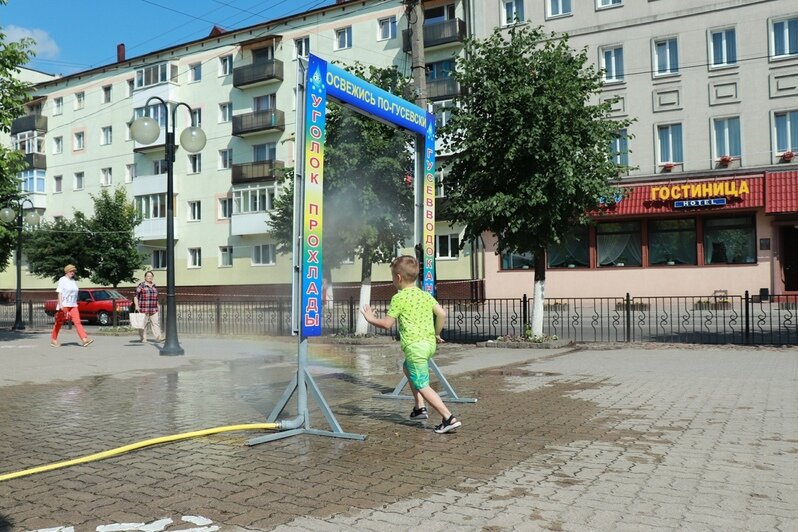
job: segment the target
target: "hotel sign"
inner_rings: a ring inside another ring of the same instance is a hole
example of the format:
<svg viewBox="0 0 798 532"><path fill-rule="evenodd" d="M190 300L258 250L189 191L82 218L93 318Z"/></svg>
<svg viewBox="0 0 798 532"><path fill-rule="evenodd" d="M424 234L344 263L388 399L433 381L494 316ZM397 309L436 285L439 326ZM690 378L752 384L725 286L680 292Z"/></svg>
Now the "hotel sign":
<svg viewBox="0 0 798 532"><path fill-rule="evenodd" d="M676 184L650 187L650 201L689 200L701 200L733 197L740 198L750 193L749 183L746 179L734 180ZM688 206L708 206L717 204L709 204L703 203L694 205L680 205L681 207ZM716 205L725 205L725 201L721 203Z"/></svg>
<svg viewBox="0 0 798 532"><path fill-rule="evenodd" d="M674 201L673 207L676 208L707 207L712 206L725 206L728 200L724 197L722 198L697 199L691 200L680 200Z"/></svg>

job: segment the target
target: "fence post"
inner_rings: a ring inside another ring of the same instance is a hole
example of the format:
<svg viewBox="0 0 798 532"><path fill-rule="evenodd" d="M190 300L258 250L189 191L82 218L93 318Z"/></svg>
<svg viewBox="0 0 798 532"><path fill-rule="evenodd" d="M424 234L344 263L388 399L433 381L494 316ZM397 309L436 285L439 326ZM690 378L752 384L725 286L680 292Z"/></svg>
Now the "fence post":
<svg viewBox="0 0 798 532"><path fill-rule="evenodd" d="M526 329L529 323L528 318L528 299L526 294L523 294L522 301L522 336Z"/></svg>
<svg viewBox="0 0 798 532"><path fill-rule="evenodd" d="M349 333L352 334L355 332L355 311L354 300L353 296L350 296L349 303Z"/></svg>
<svg viewBox="0 0 798 532"><path fill-rule="evenodd" d="M751 302L749 296L749 291L747 290L745 291L744 302L745 307L744 310L744 326L745 330L744 343L750 343L750 310Z"/></svg>
<svg viewBox="0 0 798 532"><path fill-rule="evenodd" d="M215 311L216 333L217 336L221 334L221 306L220 299L216 297L215 306Z"/></svg>
<svg viewBox="0 0 798 532"><path fill-rule="evenodd" d="M30 327L34 327L33 318L33 304L32 300L28 300L28 318L27 323L28 323Z"/></svg>
<svg viewBox="0 0 798 532"><path fill-rule="evenodd" d="M626 331L626 342L631 342L632 337L631 332L631 326L632 320L631 316L632 308L632 303L630 293L627 292L626 295L625 305Z"/></svg>
<svg viewBox="0 0 798 532"><path fill-rule="evenodd" d="M118 325L118 317L117 312L116 299L112 297L112 320L111 325L115 327Z"/></svg>

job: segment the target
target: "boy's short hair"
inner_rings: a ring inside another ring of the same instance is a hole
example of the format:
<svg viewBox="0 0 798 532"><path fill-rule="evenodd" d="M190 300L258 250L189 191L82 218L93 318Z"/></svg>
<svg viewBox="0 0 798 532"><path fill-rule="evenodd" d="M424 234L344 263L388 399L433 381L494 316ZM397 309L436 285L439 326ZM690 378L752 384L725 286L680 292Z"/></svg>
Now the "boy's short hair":
<svg viewBox="0 0 798 532"><path fill-rule="evenodd" d="M405 255L396 258L391 264L391 268L392 274L399 274L405 282L412 282L418 279L419 271L419 263L415 257L409 255Z"/></svg>

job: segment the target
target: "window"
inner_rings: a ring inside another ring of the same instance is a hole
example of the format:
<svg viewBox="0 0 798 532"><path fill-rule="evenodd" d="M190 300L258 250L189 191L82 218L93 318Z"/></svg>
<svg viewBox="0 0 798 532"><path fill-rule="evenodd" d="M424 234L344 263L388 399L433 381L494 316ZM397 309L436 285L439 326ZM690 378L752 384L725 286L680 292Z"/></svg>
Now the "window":
<svg viewBox="0 0 798 532"><path fill-rule="evenodd" d="M534 269L534 255L529 252L517 253L519 252L503 252L501 255L501 270Z"/></svg>
<svg viewBox="0 0 798 532"><path fill-rule="evenodd" d="M642 256L640 222L635 221L631 222L598 223L596 231L597 258L599 266L640 266L642 262Z"/></svg>
<svg viewBox="0 0 798 532"><path fill-rule="evenodd" d="M101 134L100 145L108 145L112 143L112 126L101 127Z"/></svg>
<svg viewBox="0 0 798 532"><path fill-rule="evenodd" d="M76 190L82 190L84 187L84 172L76 172L74 174L73 189Z"/></svg>
<svg viewBox="0 0 798 532"><path fill-rule="evenodd" d="M153 175L158 175L167 173L167 164L166 159L161 159L159 160L153 161Z"/></svg>
<svg viewBox="0 0 798 532"><path fill-rule="evenodd" d="M697 264L696 241L696 228L694 219L670 219L666 220L651 220L648 225L648 241L649 265L667 265L684 264L693 265Z"/></svg>
<svg viewBox="0 0 798 532"><path fill-rule="evenodd" d="M774 114L775 131L776 147L776 151L782 153L786 151L798 151L798 111L789 111Z"/></svg>
<svg viewBox="0 0 798 532"><path fill-rule="evenodd" d="M454 60L445 60L443 61L427 63L426 66L426 78L427 82L431 82L438 80L450 79L454 70Z"/></svg>
<svg viewBox="0 0 798 532"><path fill-rule="evenodd" d="M219 169L227 169L231 168L232 162L232 149L228 148L228 149L219 150Z"/></svg>
<svg viewBox="0 0 798 532"><path fill-rule="evenodd" d="M85 92L82 91L75 94L75 108L76 110L83 109L85 106Z"/></svg>
<svg viewBox="0 0 798 532"><path fill-rule="evenodd" d="M168 80L169 70L167 63L162 63L160 64L152 65L136 71L135 87L140 89L146 87L166 82ZM171 80L176 81L177 73L177 65L171 65Z"/></svg>
<svg viewBox="0 0 798 532"><path fill-rule="evenodd" d="M39 153L44 153L44 137L39 135L36 131L26 131L16 134L13 138L13 145L14 149L21 151L26 154Z"/></svg>
<svg viewBox="0 0 798 532"><path fill-rule="evenodd" d="M611 142L610 151L612 156L612 160L619 166L629 166L628 153L628 135L626 129L622 129L616 134Z"/></svg>
<svg viewBox="0 0 798 532"><path fill-rule="evenodd" d="M188 248L188 268L200 268L202 265L202 257L201 248Z"/></svg>
<svg viewBox="0 0 798 532"><path fill-rule="evenodd" d="M102 103L110 103L112 99L112 87L111 85L107 85L102 87Z"/></svg>
<svg viewBox="0 0 798 532"><path fill-rule="evenodd" d="M154 105L149 105L146 109L143 107L135 108L134 111L134 118L137 118L147 116L157 120L162 131L166 128L167 113L162 105L158 104Z"/></svg>
<svg viewBox="0 0 798 532"><path fill-rule="evenodd" d="M397 34L397 21L395 16L391 16L391 17L378 20L378 26L379 30L378 35L378 40L385 40L392 39L396 38Z"/></svg>
<svg viewBox="0 0 798 532"><path fill-rule="evenodd" d="M130 97L132 96L135 89L135 80L131 78L127 80L127 96Z"/></svg>
<svg viewBox="0 0 798 532"><path fill-rule="evenodd" d="M192 109L191 116L192 126L197 127L202 127L202 110L198 108Z"/></svg>
<svg viewBox="0 0 798 532"><path fill-rule="evenodd" d="M723 156L730 156L739 158L741 155L741 146L740 121L739 117L731 117L727 118L717 118L713 120L715 158L719 158Z"/></svg>
<svg viewBox="0 0 798 532"><path fill-rule="evenodd" d="M604 79L608 82L620 82L624 80L624 73L623 50L623 46L615 46L611 47L602 48L601 66L604 71Z"/></svg>
<svg viewBox="0 0 798 532"><path fill-rule="evenodd" d="M59 115L63 113L63 97L56 97L58 98L54 98L53 103L54 107L53 114L55 115Z"/></svg>
<svg viewBox="0 0 798 532"><path fill-rule="evenodd" d="M253 146L253 158L254 162L274 161L276 158L276 143L266 143L262 144L258 144Z"/></svg>
<svg viewBox="0 0 798 532"><path fill-rule="evenodd" d="M141 215L143 220L166 218L166 212L167 202L165 193L159 193L161 194L156 194L137 196L134 199L134 204L136 209Z"/></svg>
<svg viewBox="0 0 798 532"><path fill-rule="evenodd" d="M196 154L188 154L188 164L189 170L187 173L201 173L201 152Z"/></svg>
<svg viewBox="0 0 798 532"><path fill-rule="evenodd" d="M109 166L109 168L101 168L101 186L109 186L113 184L112 174L112 170Z"/></svg>
<svg viewBox="0 0 798 532"><path fill-rule="evenodd" d="M263 244L253 246L251 265L275 265L275 244Z"/></svg>
<svg viewBox="0 0 798 532"><path fill-rule="evenodd" d="M736 36L734 28L720 30L711 32L711 47L712 67L726 66L736 64L737 60L736 55Z"/></svg>
<svg viewBox="0 0 798 532"><path fill-rule="evenodd" d="M219 267L233 267L233 250L232 246L219 246Z"/></svg>
<svg viewBox="0 0 798 532"><path fill-rule="evenodd" d="M19 187L21 191L28 193L45 193L45 170L29 169L20 173L20 182Z"/></svg>
<svg viewBox="0 0 798 532"><path fill-rule="evenodd" d="M352 31L351 26L344 28L335 30L335 50L347 49L352 47Z"/></svg>
<svg viewBox="0 0 798 532"><path fill-rule="evenodd" d="M56 193L60 193L63 191L62 186L63 178L62 180L62 175L57 175L53 177L53 192Z"/></svg>
<svg viewBox="0 0 798 532"><path fill-rule="evenodd" d="M439 129L445 126L451 118L452 108L454 107L453 100L439 100L432 103L433 110L432 111L435 116L436 122L436 129Z"/></svg>
<svg viewBox="0 0 798 532"><path fill-rule="evenodd" d="M84 132L76 132L73 136L73 150L80 150L84 149L85 145L85 141L84 140L85 136Z"/></svg>
<svg viewBox="0 0 798 532"><path fill-rule="evenodd" d="M723 263L732 264L756 262L756 246L755 223L753 217L740 217L710 218L704 220L704 264L714 264Z"/></svg>
<svg viewBox="0 0 798 532"><path fill-rule="evenodd" d="M218 213L217 215L219 219L229 219L232 214L232 198L219 198L218 203Z"/></svg>
<svg viewBox="0 0 798 532"><path fill-rule="evenodd" d="M127 164L126 167L125 181L126 183L130 183L135 179L136 175L136 165L134 164Z"/></svg>
<svg viewBox="0 0 798 532"><path fill-rule="evenodd" d="M233 214L242 214L268 211L272 209L275 196L275 187L257 184L246 187L233 190Z"/></svg>
<svg viewBox="0 0 798 532"><path fill-rule="evenodd" d="M151 258L151 265L152 269L165 269L167 266L166 253L166 249L157 249L152 251Z"/></svg>
<svg viewBox="0 0 798 532"><path fill-rule="evenodd" d="M302 38L294 40L295 48L295 57L300 57L307 58L310 52L310 38L311 37L307 36Z"/></svg>
<svg viewBox="0 0 798 532"><path fill-rule="evenodd" d="M682 138L682 128L681 124L658 125L659 164L670 163L679 163L683 162Z"/></svg>
<svg viewBox="0 0 798 532"><path fill-rule="evenodd" d="M548 0L549 16L552 17L570 14L571 12L571 0Z"/></svg>
<svg viewBox="0 0 798 532"><path fill-rule="evenodd" d="M219 75L223 76L226 75L232 74L233 70L233 55L224 55L219 58Z"/></svg>
<svg viewBox="0 0 798 532"><path fill-rule="evenodd" d="M424 12L424 24L435 24L455 19L455 4L451 3L443 6L425 9Z"/></svg>
<svg viewBox="0 0 798 532"><path fill-rule="evenodd" d="M509 25L524 21L523 0L508 0L503 2L504 9L503 18L503 25Z"/></svg>
<svg viewBox="0 0 798 532"><path fill-rule="evenodd" d="M55 154L59 154L63 152L63 136L53 137L53 153Z"/></svg>
<svg viewBox="0 0 798 532"><path fill-rule="evenodd" d="M194 63L189 65L188 69L189 75L189 82L199 82L202 78L201 72L201 68L202 64L200 63Z"/></svg>
<svg viewBox="0 0 798 532"><path fill-rule="evenodd" d="M589 230L587 226L580 226L575 228L558 244L554 244L548 247L547 252L547 260L549 268L556 268L563 267L568 268L585 267L589 267Z"/></svg>
<svg viewBox="0 0 798 532"><path fill-rule="evenodd" d="M201 201L188 201L188 221L201 221Z"/></svg>
<svg viewBox="0 0 798 532"><path fill-rule="evenodd" d="M655 53L655 71L656 75L662 75L675 74L679 72L678 57L678 51L676 37L663 40L655 41L654 45Z"/></svg>
<svg viewBox="0 0 798 532"><path fill-rule="evenodd" d="M259 112L269 111L276 108L276 94L268 94L259 96L253 98L253 112Z"/></svg>
<svg viewBox="0 0 798 532"><path fill-rule="evenodd" d="M232 113L232 105L230 102L227 102L219 104L219 123L227 122L231 121Z"/></svg>
<svg viewBox="0 0 798 532"><path fill-rule="evenodd" d="M783 57L798 54L798 18L793 18L772 23L772 53L773 57Z"/></svg>
<svg viewBox="0 0 798 532"><path fill-rule="evenodd" d="M622 5L622 0L598 0L597 5L598 8L608 7Z"/></svg>
<svg viewBox="0 0 798 532"><path fill-rule="evenodd" d="M450 234L448 235L437 235L436 258L455 258L459 257L459 234Z"/></svg>

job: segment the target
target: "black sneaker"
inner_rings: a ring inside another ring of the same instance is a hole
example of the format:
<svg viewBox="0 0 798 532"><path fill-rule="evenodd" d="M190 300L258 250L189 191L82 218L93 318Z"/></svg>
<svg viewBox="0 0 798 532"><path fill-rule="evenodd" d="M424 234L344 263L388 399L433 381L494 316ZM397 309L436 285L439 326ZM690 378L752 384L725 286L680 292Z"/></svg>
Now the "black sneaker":
<svg viewBox="0 0 798 532"><path fill-rule="evenodd" d="M454 415L450 415L449 419L442 419L442 423L438 425L434 428L434 432L440 434L448 432L453 430L461 426L463 424L458 420L456 420Z"/></svg>
<svg viewBox="0 0 798 532"><path fill-rule="evenodd" d="M423 420L428 419L428 413L425 407L419 408L414 408L411 413L409 417L412 420Z"/></svg>

